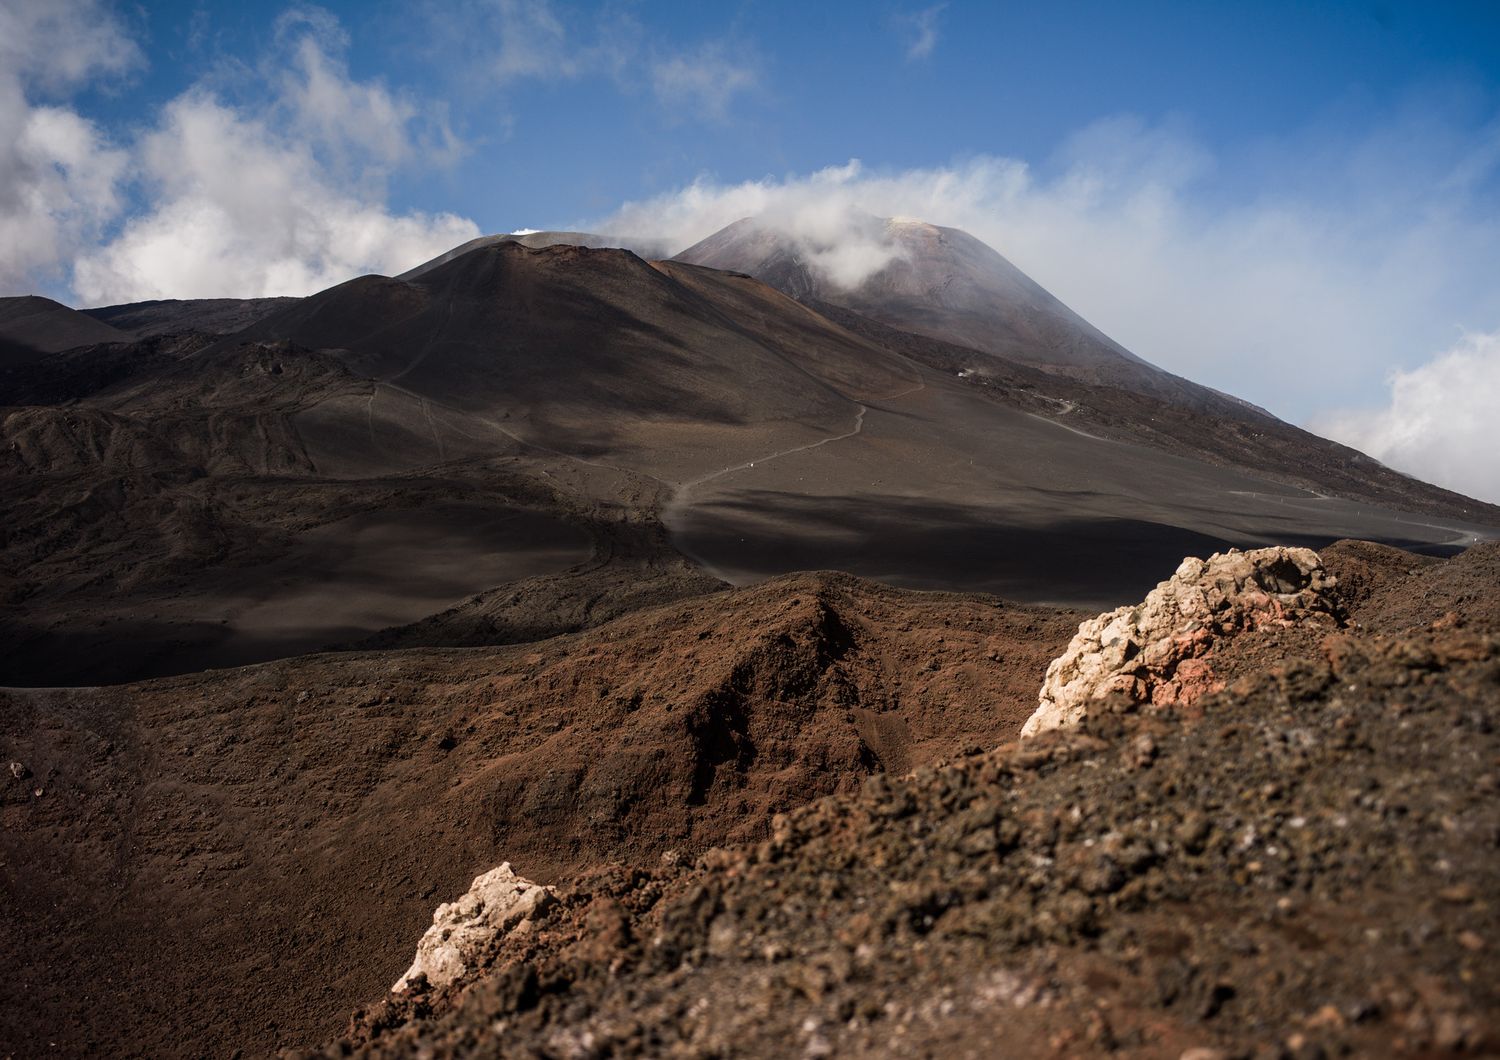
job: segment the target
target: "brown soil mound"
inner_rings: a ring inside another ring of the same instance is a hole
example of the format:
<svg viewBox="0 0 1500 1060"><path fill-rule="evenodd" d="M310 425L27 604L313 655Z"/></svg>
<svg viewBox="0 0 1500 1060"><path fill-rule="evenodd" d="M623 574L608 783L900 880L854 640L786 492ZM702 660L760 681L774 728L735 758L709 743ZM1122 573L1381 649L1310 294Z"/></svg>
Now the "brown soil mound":
<svg viewBox="0 0 1500 1060"><path fill-rule="evenodd" d="M0 693L0 766L15 760L21 774L3 773L0 945L12 960L0 991L0 1043L25 1056L56 1046L66 1053L206 1054L311 1042L335 1032L354 1004L380 995L404 968L435 904L504 860L528 877L550 883L612 858L650 864L672 850L688 861L710 845L760 839L772 814L857 785L882 768L896 772L1009 738L1032 709L1044 664L1065 645L1081 615L1006 605L990 597L905 593L835 574L801 575L641 612L581 634L515 648L328 655L115 688Z"/></svg>
<svg viewBox="0 0 1500 1060"><path fill-rule="evenodd" d="M1075 732L1055 733L896 779L873 777L859 794L836 796L777 819L767 841L707 854L690 866L597 870L560 889L551 908L491 949L489 971L472 984L396 997L358 1013L350 1036L321 1055L562 1056L1040 1056L1267 1057L1482 1054L1500 1049L1500 855L1500 725L1500 637L1447 629L1390 638L1336 634L1320 656L1282 662L1257 632L1240 639L1260 646L1260 672L1205 702L1202 720L1140 715L1121 697Z"/></svg>
<svg viewBox="0 0 1500 1060"><path fill-rule="evenodd" d="M1326 570L1338 580L1331 594L1335 612L1318 621L1271 622L1263 625L1254 637L1235 636L1218 639L1204 655L1195 658L1195 687L1202 689L1219 689L1233 681L1262 674L1269 663L1321 656L1325 639L1333 627L1355 634L1406 634L1432 627L1500 636L1500 543L1484 543L1448 560L1437 560L1372 542L1343 540L1320 552ZM1193 719L1202 717L1202 704L1181 701L1172 708Z"/></svg>
<svg viewBox="0 0 1500 1060"><path fill-rule="evenodd" d="M1337 576L1352 619L1357 626L1374 633L1398 633L1426 626L1452 613L1451 621L1489 632L1500 631L1500 542L1483 542L1444 562L1371 542L1341 541L1321 551L1326 565Z"/></svg>

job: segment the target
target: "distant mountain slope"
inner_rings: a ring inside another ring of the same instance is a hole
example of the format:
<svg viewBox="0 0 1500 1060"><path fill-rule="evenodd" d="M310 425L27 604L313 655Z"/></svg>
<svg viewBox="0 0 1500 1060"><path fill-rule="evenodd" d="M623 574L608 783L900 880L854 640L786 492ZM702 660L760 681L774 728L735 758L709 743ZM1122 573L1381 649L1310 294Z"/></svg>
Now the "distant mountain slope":
<svg viewBox="0 0 1500 1060"><path fill-rule="evenodd" d="M86 315L141 338L177 332L194 331L207 334L224 335L239 331L272 312L297 300L291 297L266 297L245 299L225 298L176 300L154 300L80 310Z"/></svg>
<svg viewBox="0 0 1500 1060"><path fill-rule="evenodd" d="M131 341L133 336L109 324L49 299L38 296L0 297L0 364L16 362L85 345Z"/></svg>
<svg viewBox="0 0 1500 1060"><path fill-rule="evenodd" d="M293 298L157 300L78 310L39 296L0 298L0 367L29 363L44 355L100 345L130 343L140 339L191 332L207 335L225 335L237 332L276 309L297 301Z"/></svg>
<svg viewBox="0 0 1500 1060"><path fill-rule="evenodd" d="M1305 437L1276 435L1274 459L1257 459L1253 438L1212 445L1223 421L1163 396L1124 401L1132 392L995 359L1030 378L1030 395L978 385L913 347L925 340L909 332L862 332L857 314L840 325L747 275L678 262L648 263L625 251L557 245L538 250L504 240L468 252L409 281L366 276L281 310L240 336L327 350L353 373L379 381L376 401L345 408L338 429L312 422L329 408L299 419L317 463L323 434L351 446L366 414L396 399L423 402L437 442L429 458L456 453L487 430L601 466L625 467L676 486L661 515L679 548L722 579L739 582L791 569L844 568L900 584L934 588L963 584L1021 598L1104 604L1126 593L1146 571L1173 555L1235 543L1311 542L1352 535L1449 548L1472 539L1494 510L1464 511L1462 498L1332 472L1358 455L1311 450ZM1446 521L1432 524L1398 514L1405 505L1445 511ZM1279 422L1245 411L1262 435ZM1138 362L1097 346L1098 361Z"/></svg>
<svg viewBox="0 0 1500 1060"><path fill-rule="evenodd" d="M1172 401L1079 380L873 322L845 308L821 312L749 276L680 262L647 262L625 250L500 242L475 248L408 281L369 275L282 306L238 334L212 339L196 332L80 347L0 371L0 666L0 683L86 683L256 661L342 643L475 645L582 627L642 605L797 570L840 569L897 585L987 591L1027 601L1111 606L1143 595L1165 564L1232 545L1311 544L1354 536L1445 553L1498 533L1500 512L1391 474L1269 421L1206 415Z"/></svg>
<svg viewBox="0 0 1500 1060"><path fill-rule="evenodd" d="M305 299L262 320L235 340L277 340L334 351L351 370L397 392L433 403L443 416L504 431L524 441L584 456L596 455L660 474L696 474L730 458L819 439L842 428L856 415L858 397L891 393L911 384L912 370L901 359L857 338L761 283L687 265L652 266L628 251L559 245L534 250L512 240L479 246L408 281L366 276Z"/></svg>
<svg viewBox="0 0 1500 1060"><path fill-rule="evenodd" d="M991 358L973 349L894 328L837 305L809 299L809 306L848 330L946 374L955 375L1000 401L1101 436L1144 444L1171 452L1190 453L1213 464L1250 469L1303 489L1367 501L1378 505L1500 524L1500 507L1481 502L1391 469L1360 452L1287 423L1233 398L1234 406L1216 413L1197 410L1165 398L1054 375L1035 367Z"/></svg>
<svg viewBox="0 0 1500 1060"><path fill-rule="evenodd" d="M978 350L1057 374L1154 395L1199 408L1247 405L1155 367L1103 334L993 249L967 233L914 220L869 218L843 242L819 243L800 237L757 217L739 220L677 255L676 260L747 273L802 300L818 300L843 307L893 327ZM840 254L874 254L890 259L852 286L841 284L821 262L835 262Z"/></svg>

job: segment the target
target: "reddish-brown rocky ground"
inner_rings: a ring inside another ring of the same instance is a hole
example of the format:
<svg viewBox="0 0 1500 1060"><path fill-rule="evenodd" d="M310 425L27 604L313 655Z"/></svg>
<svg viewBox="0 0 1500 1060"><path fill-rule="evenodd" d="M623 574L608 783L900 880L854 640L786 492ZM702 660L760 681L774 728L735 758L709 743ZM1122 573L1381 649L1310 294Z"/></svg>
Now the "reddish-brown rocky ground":
<svg viewBox="0 0 1500 1060"><path fill-rule="evenodd" d="M1500 549L1490 545L1445 563L1423 564L1393 550L1344 543L1327 551L1329 566L1345 575L1347 629L1244 634L1219 660L1232 685L1188 714L1145 713L1117 698L1082 727L866 784L777 818L768 840L711 851L690 864L599 868L567 884L532 932L502 941L473 985L391 1000L360 1011L348 1037L325 1055L541 1056L1134 1055L1266 1057L1492 1055L1500 1046L1500 909L1500 645L1494 605L1500 588Z"/></svg>
<svg viewBox="0 0 1500 1060"><path fill-rule="evenodd" d="M202 1055L306 1045L334 1036L356 1006L366 1006L335 1052L726 1055L1136 1052L1169 1056L1202 1044L1237 1056L1494 1048L1500 873L1500 545L1439 562L1360 542L1324 550L1343 587L1344 629L1290 627L1238 637L1212 656L1227 689L1184 714L1101 713L1081 731L1013 745L1043 673L1083 617L979 596L902 592L834 574L801 575L645 609L582 633L511 647L326 655L113 688L7 691L0 706L0 812L0 945L11 958L0 996L0 1040L12 1054ZM376 1005L406 964L434 906L501 861L560 890L554 912L528 940L504 943L472 989Z"/></svg>
<svg viewBox="0 0 1500 1060"><path fill-rule="evenodd" d="M763 838L771 816L832 792L850 792L874 771L896 772L1008 739L1032 708L1039 674L1071 635L1080 615L1009 605L990 597L901 592L836 574L806 574L648 609L579 634L509 648L334 654L110 688L0 692L0 764L20 762L26 775L1 774L0 886L8 898L0 918L0 947L11 959L0 989L0 1054L119 1052L152 1055L260 1051L332 1036L356 1004L378 996L401 973L434 905L504 859L532 878L560 882L606 860L654 863L669 849L689 859L711 845Z"/></svg>

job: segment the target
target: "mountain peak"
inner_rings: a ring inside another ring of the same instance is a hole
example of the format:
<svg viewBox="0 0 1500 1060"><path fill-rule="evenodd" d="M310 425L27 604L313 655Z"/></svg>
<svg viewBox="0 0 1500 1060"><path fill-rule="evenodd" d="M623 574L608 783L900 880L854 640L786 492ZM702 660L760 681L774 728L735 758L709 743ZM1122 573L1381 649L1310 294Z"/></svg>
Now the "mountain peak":
<svg viewBox="0 0 1500 1060"><path fill-rule="evenodd" d="M678 260L748 273L801 299L830 302L889 325L1026 364L1095 381L1130 366L1126 374L1138 374L1143 362L1088 324L999 253L967 232L906 216L886 218L854 213L838 220L801 225L772 218L745 218L678 254Z"/></svg>

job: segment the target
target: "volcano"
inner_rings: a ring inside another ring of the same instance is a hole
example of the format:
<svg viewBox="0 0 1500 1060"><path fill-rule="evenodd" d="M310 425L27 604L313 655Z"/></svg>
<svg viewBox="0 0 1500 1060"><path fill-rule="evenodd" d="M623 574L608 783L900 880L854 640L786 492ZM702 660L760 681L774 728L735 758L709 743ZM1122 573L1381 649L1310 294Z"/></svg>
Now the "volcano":
<svg viewBox="0 0 1500 1060"><path fill-rule="evenodd" d="M996 358L1091 383L1121 387L1205 411L1228 405L1231 399L1153 366L1098 330L992 248L964 231L906 218L855 217L836 236L822 239L798 234L765 218L739 220L678 254L677 260L748 273L802 301L833 304L895 328L980 351Z"/></svg>

